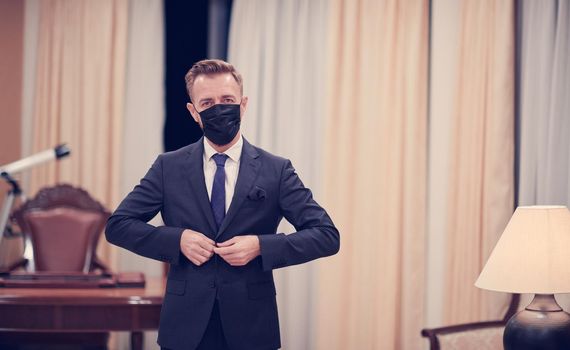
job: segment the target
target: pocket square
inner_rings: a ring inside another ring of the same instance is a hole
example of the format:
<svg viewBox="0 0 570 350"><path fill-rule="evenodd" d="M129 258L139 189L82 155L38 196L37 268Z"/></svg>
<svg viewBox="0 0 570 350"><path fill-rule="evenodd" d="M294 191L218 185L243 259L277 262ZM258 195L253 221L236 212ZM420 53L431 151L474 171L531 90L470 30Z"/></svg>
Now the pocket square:
<svg viewBox="0 0 570 350"><path fill-rule="evenodd" d="M256 201L264 200L266 197L266 191L263 189L257 186L255 186L249 193L247 196L247 198L251 200Z"/></svg>

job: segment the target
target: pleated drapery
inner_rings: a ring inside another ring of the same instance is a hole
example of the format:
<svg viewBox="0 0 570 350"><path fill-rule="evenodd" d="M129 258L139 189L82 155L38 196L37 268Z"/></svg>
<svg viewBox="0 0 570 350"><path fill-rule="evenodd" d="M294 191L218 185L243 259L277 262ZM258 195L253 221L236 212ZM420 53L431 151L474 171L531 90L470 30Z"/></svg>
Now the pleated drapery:
<svg viewBox="0 0 570 350"><path fill-rule="evenodd" d="M526 0L522 2L521 92L520 103L520 162L519 205L547 204L570 205L570 3L566 1L539 2Z"/></svg>
<svg viewBox="0 0 570 350"><path fill-rule="evenodd" d="M235 1L232 15L229 50L229 59L244 76L246 94L250 96L249 107L243 123L244 136L264 148L291 158L304 182L315 191L317 199L330 213L341 232L341 251L338 256L307 265L276 271L284 349L352 349L361 348L416 349L423 344L419 334L423 324L423 297L424 269L426 172L428 1L300 1Z"/></svg>
<svg viewBox="0 0 570 350"><path fill-rule="evenodd" d="M326 36L328 12L328 0L295 0L291 1L271 0L236 0L233 4L228 52L230 61L242 73L244 80L244 93L249 96L248 110L243 118L242 129L244 137L254 144L291 160L304 184L312 190L317 201L322 204L322 179L321 168L323 153L322 135L325 116L323 112L325 91ZM304 264L274 271L278 291L277 296L283 349L312 349L313 328L318 321L314 317L315 283L315 264ZM292 226L284 222L279 228L280 232L289 233L295 231Z"/></svg>
<svg viewBox="0 0 570 350"><path fill-rule="evenodd" d="M162 145L163 128L165 117L164 94L164 74L165 70L163 0L129 0L126 73L125 80L125 93L123 121L123 130L121 140L120 198L126 196L139 182L159 154L163 152ZM124 249L117 249L117 271L144 271L146 278L162 276L164 263L142 257ZM146 331L144 335L144 344L146 350L157 349L157 331ZM130 333L118 333L116 350L130 349ZM159 215L149 223L157 226L163 224Z"/></svg>
<svg viewBox="0 0 570 350"><path fill-rule="evenodd" d="M31 174L29 193L33 194L40 188L64 182L83 187L95 198L112 210L118 203L120 182L122 122L124 99L128 5L127 0L76 1L66 0L46 0L39 3L39 30L35 73L32 152L39 152L66 141L72 151L71 156L59 162L54 162L34 168ZM116 263L109 244L100 245L99 255L112 266Z"/></svg>
<svg viewBox="0 0 570 350"><path fill-rule="evenodd" d="M450 129L449 166L447 201L446 260L444 318L445 325L489 319L500 319L506 310L507 294L482 291L473 285L512 214L514 202L514 20L513 1L464 0L462 4L457 67L457 77L453 102L455 107Z"/></svg>
<svg viewBox="0 0 570 350"><path fill-rule="evenodd" d="M327 76L326 124L324 144L323 189L324 203L341 232L341 250L339 254L318 264L316 303L315 349L419 349L423 340L418 336L424 320L424 283L426 188L428 25L428 1L340 1L331 1Z"/></svg>

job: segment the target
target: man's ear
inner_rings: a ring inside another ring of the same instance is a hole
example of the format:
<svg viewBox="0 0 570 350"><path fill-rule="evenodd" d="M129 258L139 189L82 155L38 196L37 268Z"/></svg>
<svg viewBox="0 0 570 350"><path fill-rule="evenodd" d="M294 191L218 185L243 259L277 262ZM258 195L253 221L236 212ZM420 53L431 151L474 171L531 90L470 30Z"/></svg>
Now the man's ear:
<svg viewBox="0 0 570 350"><path fill-rule="evenodd" d="M243 120L243 116L244 116L247 109L248 99L248 97L247 96L243 96L241 100L240 109L240 116Z"/></svg>
<svg viewBox="0 0 570 350"><path fill-rule="evenodd" d="M187 103L186 106L191 115L195 121L196 123L200 124L200 118L199 114L192 103Z"/></svg>

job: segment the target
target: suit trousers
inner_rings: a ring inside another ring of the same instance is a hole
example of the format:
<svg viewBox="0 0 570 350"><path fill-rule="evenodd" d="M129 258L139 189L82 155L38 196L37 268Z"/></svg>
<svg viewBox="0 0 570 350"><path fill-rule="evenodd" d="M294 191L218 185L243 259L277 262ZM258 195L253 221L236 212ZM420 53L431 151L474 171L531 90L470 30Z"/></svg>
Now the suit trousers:
<svg viewBox="0 0 570 350"><path fill-rule="evenodd" d="M229 350L223 331L220 315L219 308L217 300L216 300L211 314L210 319L204 334L201 341L196 349L197 350ZM168 350L170 349L164 348L160 348L163 350Z"/></svg>

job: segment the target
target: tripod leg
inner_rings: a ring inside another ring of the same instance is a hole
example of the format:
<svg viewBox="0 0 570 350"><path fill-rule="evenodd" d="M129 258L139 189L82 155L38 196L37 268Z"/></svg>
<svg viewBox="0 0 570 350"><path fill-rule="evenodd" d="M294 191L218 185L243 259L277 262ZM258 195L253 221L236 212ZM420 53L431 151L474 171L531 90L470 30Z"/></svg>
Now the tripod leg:
<svg viewBox="0 0 570 350"><path fill-rule="evenodd" d="M7 226L12 207L14 202L15 196L14 192L10 190L7 194L2 207L2 211L0 213L0 244L1 242L3 237Z"/></svg>

